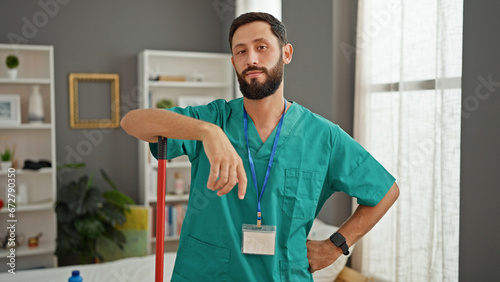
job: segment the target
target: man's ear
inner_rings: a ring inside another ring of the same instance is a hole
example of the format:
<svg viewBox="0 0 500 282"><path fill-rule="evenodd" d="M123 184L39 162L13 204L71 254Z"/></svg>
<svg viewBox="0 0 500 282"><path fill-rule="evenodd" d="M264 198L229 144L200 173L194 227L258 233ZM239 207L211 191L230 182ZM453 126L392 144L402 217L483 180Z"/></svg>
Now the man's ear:
<svg viewBox="0 0 500 282"><path fill-rule="evenodd" d="M287 45L283 46L283 63L285 64L289 64L291 62L293 53L293 48L291 44L285 44Z"/></svg>
<svg viewBox="0 0 500 282"><path fill-rule="evenodd" d="M232 55L231 57L231 62L233 66L233 69L235 67L234 64L234 60Z"/></svg>

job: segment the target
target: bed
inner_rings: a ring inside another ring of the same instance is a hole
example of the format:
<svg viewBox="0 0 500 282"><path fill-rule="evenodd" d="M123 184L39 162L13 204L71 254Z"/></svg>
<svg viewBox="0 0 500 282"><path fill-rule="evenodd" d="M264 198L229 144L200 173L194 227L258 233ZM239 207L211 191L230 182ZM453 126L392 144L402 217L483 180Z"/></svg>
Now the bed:
<svg viewBox="0 0 500 282"><path fill-rule="evenodd" d="M70 277L73 270L79 270L84 281L101 282L119 281L124 282L147 281L154 281L155 267L155 255L147 255L149 256L128 258L118 260L99 264L69 266L47 269L31 270L19 271L14 275L7 273L0 274L0 281L20 282L23 281L54 282L65 281ZM336 281L371 281L370 279L351 269L345 266L348 258L342 255L335 263L320 271L315 272L313 275L315 281L327 281L331 282ZM316 240L325 239L339 228L326 224L316 219L309 235L309 239ZM172 274L176 253L165 253L164 258L164 281L169 281Z"/></svg>
<svg viewBox="0 0 500 282"><path fill-rule="evenodd" d="M111 282L116 281L125 282L148 281L154 281L155 276L155 255L148 255L150 256L129 258L98 264L76 265L47 269L19 271L14 275L7 273L0 274L0 281L21 282L31 281L44 282L54 282L67 281L73 270L79 270L84 281L101 282ZM164 273L165 281L168 281L172 274L175 257L175 253L165 253Z"/></svg>

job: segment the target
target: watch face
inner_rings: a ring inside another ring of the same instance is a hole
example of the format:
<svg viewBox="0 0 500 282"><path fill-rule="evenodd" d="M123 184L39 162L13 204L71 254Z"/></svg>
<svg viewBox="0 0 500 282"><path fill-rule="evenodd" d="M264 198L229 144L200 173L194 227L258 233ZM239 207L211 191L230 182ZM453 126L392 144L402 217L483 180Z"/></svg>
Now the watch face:
<svg viewBox="0 0 500 282"><path fill-rule="evenodd" d="M332 235L332 241L335 245L339 247L340 246L344 243L345 243L345 239L340 233L336 233Z"/></svg>

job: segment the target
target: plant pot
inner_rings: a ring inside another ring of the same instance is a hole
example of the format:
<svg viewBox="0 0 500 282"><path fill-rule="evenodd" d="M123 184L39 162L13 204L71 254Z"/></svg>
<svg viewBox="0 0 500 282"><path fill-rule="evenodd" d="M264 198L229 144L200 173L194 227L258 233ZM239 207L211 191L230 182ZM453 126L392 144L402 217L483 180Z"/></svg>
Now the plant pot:
<svg viewBox="0 0 500 282"><path fill-rule="evenodd" d="M7 69L7 77L10 79L17 79L18 71L18 69L16 68L12 69Z"/></svg>
<svg viewBox="0 0 500 282"><path fill-rule="evenodd" d="M12 167L12 161L2 161L1 163L0 161L1 171L6 171L10 168Z"/></svg>

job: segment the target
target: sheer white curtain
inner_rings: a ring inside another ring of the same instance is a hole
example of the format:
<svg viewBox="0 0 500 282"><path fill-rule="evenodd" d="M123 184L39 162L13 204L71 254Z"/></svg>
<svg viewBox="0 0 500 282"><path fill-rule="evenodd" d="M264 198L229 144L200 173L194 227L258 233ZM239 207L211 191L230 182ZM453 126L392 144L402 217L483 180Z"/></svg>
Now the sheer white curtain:
<svg viewBox="0 0 500 282"><path fill-rule="evenodd" d="M417 1L359 0L358 24L356 53L355 138L383 164L396 178L401 191L400 198L378 225L364 237L354 256L354 267L379 281L458 281L460 140L462 29L463 0L421 0Z"/></svg>

